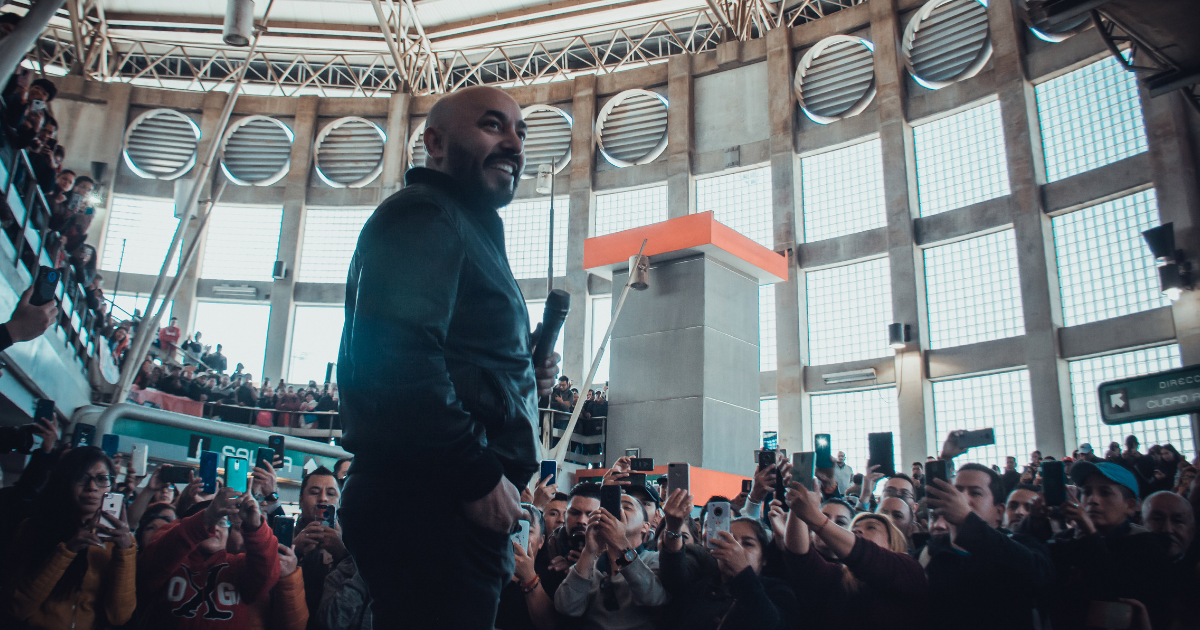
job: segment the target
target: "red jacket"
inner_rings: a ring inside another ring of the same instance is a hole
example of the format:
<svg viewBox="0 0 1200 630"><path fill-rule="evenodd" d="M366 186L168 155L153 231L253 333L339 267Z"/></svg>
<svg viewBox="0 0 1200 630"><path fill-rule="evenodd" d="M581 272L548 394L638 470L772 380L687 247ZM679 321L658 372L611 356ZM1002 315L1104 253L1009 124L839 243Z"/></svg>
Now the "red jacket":
<svg viewBox="0 0 1200 630"><path fill-rule="evenodd" d="M267 596L279 578L278 542L264 517L259 529L243 533L246 552L234 555L222 550L208 557L196 548L210 535L201 512L175 522L141 553L138 565L138 600L145 604L143 627L159 629L219 629L242 630L247 627L250 604Z"/></svg>

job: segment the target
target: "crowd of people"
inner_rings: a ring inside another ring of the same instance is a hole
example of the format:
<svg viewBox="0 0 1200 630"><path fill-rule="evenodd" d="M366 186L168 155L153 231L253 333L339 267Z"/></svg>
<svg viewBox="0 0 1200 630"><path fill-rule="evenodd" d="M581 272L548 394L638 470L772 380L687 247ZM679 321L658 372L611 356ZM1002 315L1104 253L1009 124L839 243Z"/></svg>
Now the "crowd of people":
<svg viewBox="0 0 1200 630"><path fill-rule="evenodd" d="M580 403L580 394L578 388L574 387L574 383L566 376L560 376L548 398L539 402L540 407L568 413L573 412L576 405ZM608 406L607 395L608 387L606 383L602 389L589 389L583 402L584 407L581 413L581 418L587 419L595 417L607 417Z"/></svg>
<svg viewBox="0 0 1200 630"><path fill-rule="evenodd" d="M1195 536L1195 513L1200 501L1194 466L1169 444L1139 452L1136 437L1101 460L1087 443L1064 462L1068 498L1059 505L1047 505L1040 474L1053 459L1031 454L1032 478L1017 472L1014 457L1003 470L969 460L952 432L936 461L946 464L947 478L928 479L924 463L914 463L913 474L882 474L875 466L855 475L841 454L804 484L782 452L775 463L758 467L747 491L698 503L687 488L630 481L630 459L622 458L600 478L576 484L564 493L548 477L521 491L523 526L527 539L514 538L515 571L500 600L495 629L506 630L572 628L639 629L958 628L1098 628L1170 629L1200 627L1200 555ZM307 473L301 484L293 544L280 545L273 521L283 514L273 465L255 467L245 493L222 487L207 495L196 478L181 488L163 481L163 466L144 478L130 476L124 458L111 459L96 447L65 448L50 429L18 483L0 492L0 541L6 549L0 616L4 628L253 628L354 630L371 629L370 594L343 542L335 514L351 460ZM601 507L604 485L621 488L618 513ZM106 492L124 494L119 517L100 508ZM385 544L456 544L433 536L429 541L393 541ZM429 613L413 602L414 628ZM729 508L725 526L707 517Z"/></svg>

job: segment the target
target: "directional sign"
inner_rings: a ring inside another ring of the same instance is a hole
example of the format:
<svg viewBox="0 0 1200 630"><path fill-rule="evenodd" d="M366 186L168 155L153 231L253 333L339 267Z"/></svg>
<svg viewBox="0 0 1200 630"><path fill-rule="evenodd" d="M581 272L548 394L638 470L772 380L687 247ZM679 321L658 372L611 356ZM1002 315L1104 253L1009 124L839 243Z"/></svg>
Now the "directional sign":
<svg viewBox="0 0 1200 630"><path fill-rule="evenodd" d="M1099 385L1098 392L1102 419L1106 424L1115 425L1200 412L1200 365L1197 365L1138 377L1107 382Z"/></svg>

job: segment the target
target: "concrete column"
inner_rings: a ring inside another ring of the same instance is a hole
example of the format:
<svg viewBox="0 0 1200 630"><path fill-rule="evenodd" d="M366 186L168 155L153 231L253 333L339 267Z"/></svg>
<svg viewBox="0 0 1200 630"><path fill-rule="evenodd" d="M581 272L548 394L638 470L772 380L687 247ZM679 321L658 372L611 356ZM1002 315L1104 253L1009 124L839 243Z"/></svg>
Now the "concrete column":
<svg viewBox="0 0 1200 630"><path fill-rule="evenodd" d="M568 241L555 247L567 247L566 283L561 288L571 295L572 308L564 325L564 354L561 364L562 373L582 384L592 359L586 352L586 341L591 325L591 316L588 298L588 274L582 267L584 241L591 235L593 208L592 179L596 154L593 135L593 126L596 114L596 79L594 75L581 75L574 79L572 143L572 156L569 167Z"/></svg>
<svg viewBox="0 0 1200 630"><path fill-rule="evenodd" d="M909 462L922 461L937 448L933 427L931 386L927 381L922 353L928 346L928 338L924 333L926 320L925 281L922 252L916 245L913 221L917 204L916 168L912 129L906 117L904 106L906 97L905 71L899 48L899 39L903 26L899 21L895 0L870 0L871 38L875 47L874 64L877 93L875 99L879 120L879 132L884 163L883 181L887 220L887 233L893 320L911 326L913 338L907 347L897 353L897 371L899 427L897 470L906 469Z"/></svg>
<svg viewBox="0 0 1200 630"><path fill-rule="evenodd" d="M1062 358L1056 332L1062 325L1061 303L1050 219L1043 210L1040 187L1045 181L1045 168L1034 92L1024 70L1022 40L1025 28L1011 3L998 2L989 6L994 69L1003 125L1010 191L1009 202L1016 242L1025 331L1025 354L1030 382L1036 446L1044 454L1059 457L1070 454L1076 442L1067 362Z"/></svg>
<svg viewBox="0 0 1200 630"><path fill-rule="evenodd" d="M104 125L102 129L94 130L102 137L95 145L100 151L89 156L88 164L93 161L108 163L105 176L99 184L105 187L108 192L105 196L103 205L95 208L96 215L89 229L87 242L96 247L98 257L102 260L104 239L112 205L114 182L122 160L123 138L128 120L130 97L132 86L127 83L114 83L100 84L93 82L84 82L82 77L74 76L65 78L78 79L86 92L90 86L102 87L106 103ZM112 279L106 278L108 288L113 287Z"/></svg>
<svg viewBox="0 0 1200 630"><path fill-rule="evenodd" d="M801 333L803 278L795 254L798 230L796 217L798 180L795 150L795 129L796 101L791 88L794 69L789 28L769 30L766 38L769 130L769 146L771 165L774 238L775 251L789 251L789 280L776 285L777 392L779 420L778 433L780 447L792 452L806 450L803 429L805 423L802 370Z"/></svg>
<svg viewBox="0 0 1200 630"><path fill-rule="evenodd" d="M677 218L691 213L693 205L692 200L693 185L692 178L692 151L694 143L694 82L692 72L692 54L674 55L668 59L668 159L667 192L668 218Z"/></svg>
<svg viewBox="0 0 1200 630"><path fill-rule="evenodd" d="M277 259L286 265L286 277L274 280L270 297L271 309L265 353L264 374L273 380L280 378L286 373L290 356L291 326L293 315L295 275L299 262L304 219L306 195L312 158L312 149L316 133L319 99L316 95L299 96L293 128L295 136L290 155L290 169L284 181L283 209ZM264 375L255 375L258 379Z"/></svg>
<svg viewBox="0 0 1200 630"><path fill-rule="evenodd" d="M381 174L380 203L403 186L403 177L408 165L407 145L409 133L409 115L410 95L397 91L390 98L385 132L387 137L383 157L383 169Z"/></svg>

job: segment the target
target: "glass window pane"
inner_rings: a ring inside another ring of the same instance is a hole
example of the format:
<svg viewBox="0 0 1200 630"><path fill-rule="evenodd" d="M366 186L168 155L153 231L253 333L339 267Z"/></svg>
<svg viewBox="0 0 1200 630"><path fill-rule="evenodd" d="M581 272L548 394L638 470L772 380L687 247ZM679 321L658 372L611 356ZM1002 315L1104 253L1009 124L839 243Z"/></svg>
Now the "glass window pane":
<svg viewBox="0 0 1200 630"><path fill-rule="evenodd" d="M892 355L887 342L887 326L892 320L889 259L885 257L859 263L806 273L808 312L809 364L816 365L839 363Z"/></svg>
<svg viewBox="0 0 1200 630"><path fill-rule="evenodd" d="M1170 305L1170 300L1161 292L1154 260L1143 242L1141 231L1160 225L1154 191L1150 189L1138 193L1055 217L1052 221L1065 326L1072 326Z"/></svg>
<svg viewBox="0 0 1200 630"><path fill-rule="evenodd" d="M269 304L254 304L199 301L193 331L202 331L204 342L214 345L222 343L231 373L238 363L243 363L246 372L261 379L264 362L266 340L271 308ZM192 331L184 331L185 335Z"/></svg>
<svg viewBox="0 0 1200 630"><path fill-rule="evenodd" d="M895 387L886 387L875 389L829 394L812 395L810 399L811 405L813 434L831 434L831 451L835 456L838 451L846 452L846 463L858 473L865 473L869 454L868 433L892 432L894 449L899 447L899 419ZM897 471L904 471L903 462L896 461Z"/></svg>
<svg viewBox="0 0 1200 630"><path fill-rule="evenodd" d="M201 277L207 279L272 281L273 268L277 257L283 207L217 205L214 209L208 225Z"/></svg>
<svg viewBox="0 0 1200 630"><path fill-rule="evenodd" d="M1000 110L998 101L992 101L983 105L915 127L914 134L920 216L929 216L1009 194L1009 184Z"/></svg>
<svg viewBox="0 0 1200 630"><path fill-rule="evenodd" d="M1113 57L1106 55L1104 59L1041 84L1035 87L1048 181L1054 181L1111 163L1148 150L1135 74L1123 69Z"/></svg>
<svg viewBox="0 0 1200 630"><path fill-rule="evenodd" d="M600 236L664 221L668 219L666 195L667 191L666 185L619 192L596 195L595 218L595 236Z"/></svg>
<svg viewBox="0 0 1200 630"><path fill-rule="evenodd" d="M549 244L548 232L550 204L548 197L544 199L517 201L498 211L504 224L506 253L513 275L517 278L545 278L548 264L547 255ZM569 197L555 198L554 237L554 271L556 276L564 276L566 265Z"/></svg>
<svg viewBox="0 0 1200 630"><path fill-rule="evenodd" d="M533 300L531 301L526 301L530 323L530 330L533 331L542 320L544 314L545 304L545 300ZM554 351L563 357L565 333L560 331L555 344ZM581 388L585 374L576 379Z"/></svg>
<svg viewBox="0 0 1200 630"><path fill-rule="evenodd" d="M773 249L773 217L770 167L764 167L696 180L696 212L714 211L716 220L769 249Z"/></svg>
<svg viewBox="0 0 1200 630"><path fill-rule="evenodd" d="M759 285L759 327L760 349L760 371L772 371L777 369L775 284Z"/></svg>
<svg viewBox="0 0 1200 630"><path fill-rule="evenodd" d="M1029 461L1028 456L1036 448L1028 371L1016 370L995 374L934 382L933 387L936 443L940 445L951 431L994 428L996 441L995 445L971 449L956 462L959 467L968 462L1005 466L1005 456L1015 456L1018 462Z"/></svg>
<svg viewBox="0 0 1200 630"><path fill-rule="evenodd" d="M307 208L305 215L304 234L298 276L299 282L328 283L346 283L349 266L363 226L373 212L374 208Z"/></svg>
<svg viewBox="0 0 1200 630"><path fill-rule="evenodd" d="M1189 418L1185 415L1113 426L1104 424L1100 419L1097 390L1100 383L1182 367L1179 345L1169 345L1069 362L1069 367L1077 443L1068 447L1071 451L1081 443L1091 443L1098 457L1103 457L1111 442L1118 442L1123 450L1125 435L1135 435L1139 440L1143 454L1150 445L1172 443L1189 461L1196 455Z"/></svg>
<svg viewBox="0 0 1200 630"><path fill-rule="evenodd" d="M584 370L589 370L600 343L611 321L612 296L595 297L591 300L592 316L592 323L588 354L584 358ZM609 380L609 369L611 349L611 339L609 345L605 348L605 353L599 365L593 383L602 384ZM587 376L586 373L578 376L578 380L582 381Z"/></svg>
<svg viewBox="0 0 1200 630"><path fill-rule="evenodd" d="M158 276L179 220L174 217L175 201L114 196L107 228L100 267L104 270ZM170 268L172 274L177 267L177 260Z"/></svg>
<svg viewBox="0 0 1200 630"><path fill-rule="evenodd" d="M760 400L760 431L763 433L778 431L778 402L777 398L764 398Z"/></svg>
<svg viewBox="0 0 1200 630"><path fill-rule="evenodd" d="M882 155L880 139L868 141L801 159L801 168L803 199L803 242L813 242L886 226L886 215L882 177Z"/></svg>
<svg viewBox="0 0 1200 630"><path fill-rule="evenodd" d="M294 312L290 358L287 381L291 383L307 383L310 379L320 383L324 383L328 363L337 363L344 320L344 306L297 306Z"/></svg>
<svg viewBox="0 0 1200 630"><path fill-rule="evenodd" d="M942 348L1015 336L1025 334L1013 230L1011 229L924 250L931 349Z"/></svg>

